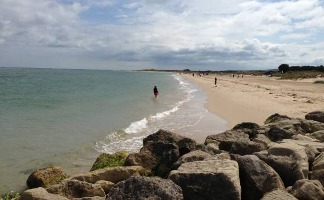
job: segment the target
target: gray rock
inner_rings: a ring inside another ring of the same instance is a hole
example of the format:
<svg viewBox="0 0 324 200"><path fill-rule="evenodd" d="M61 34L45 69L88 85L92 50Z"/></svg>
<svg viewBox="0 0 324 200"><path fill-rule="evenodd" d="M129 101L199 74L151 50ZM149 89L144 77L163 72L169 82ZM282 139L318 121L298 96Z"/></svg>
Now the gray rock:
<svg viewBox="0 0 324 200"><path fill-rule="evenodd" d="M293 135L291 139L296 140L300 140L312 142L319 142L319 140L315 139L314 138L299 134L295 135ZM323 132L324 134L324 131Z"/></svg>
<svg viewBox="0 0 324 200"><path fill-rule="evenodd" d="M219 134L211 135L207 136L206 141L205 139L205 144L207 145L211 143L214 143L218 144L222 141L224 142L228 142L229 144L229 148L228 146L227 151L229 151L232 144L232 142L236 141L245 140L249 140L249 135L242 132L233 130L229 130Z"/></svg>
<svg viewBox="0 0 324 200"><path fill-rule="evenodd" d="M277 113L274 114L267 118L265 122L263 123L267 124L277 122L284 120L288 120L286 119L290 120L291 118L285 115L281 115Z"/></svg>
<svg viewBox="0 0 324 200"><path fill-rule="evenodd" d="M222 150L219 150L218 144L213 143L209 143L208 145L203 144L199 144L196 146L196 150L200 150L204 152L208 153L212 155L218 154L222 153Z"/></svg>
<svg viewBox="0 0 324 200"><path fill-rule="evenodd" d="M104 197L105 193L102 187L98 184L93 184L77 180L69 180L59 183L61 184L54 185L47 189L48 192L53 194L57 194L69 198L69 199L74 198L93 197L97 196Z"/></svg>
<svg viewBox="0 0 324 200"><path fill-rule="evenodd" d="M236 161L224 159L225 160L217 160L197 161L186 163L184 163L176 170L171 171L169 178L182 188L183 194L185 199L192 200L212 200L216 199L220 200L224 199L229 200L234 200L241 199L241 189L239 177L239 172L238 165Z"/></svg>
<svg viewBox="0 0 324 200"><path fill-rule="evenodd" d="M240 124L237 124L232 130L240 131L246 134L248 134L250 139L252 139L256 137L259 133L260 126L258 124L250 122L244 122Z"/></svg>
<svg viewBox="0 0 324 200"><path fill-rule="evenodd" d="M196 161L203 160L209 157L211 157L212 156L208 153L204 152L200 150L196 150L198 151L191 151L191 152L184 155L180 157L178 161L173 165L172 169L176 169L182 164L187 162L191 162Z"/></svg>
<svg viewBox="0 0 324 200"><path fill-rule="evenodd" d="M315 160L312 165L312 173L311 178L312 180L316 180L320 181L320 182L323 186L324 182L324 153L321 153L320 155L315 158Z"/></svg>
<svg viewBox="0 0 324 200"><path fill-rule="evenodd" d="M269 132L273 135L268 135L269 133L266 133L266 137L267 136L273 141L275 141L270 137L275 137L277 133L278 134L284 138L280 138L282 139L289 138L291 138L292 135L302 134L303 135L307 133L302 127L302 124L300 119L284 119L286 120L282 120L271 123L265 125L265 128L277 128ZM277 131L278 133L274 132ZM285 131L286 133L282 132Z"/></svg>
<svg viewBox="0 0 324 200"><path fill-rule="evenodd" d="M40 187L38 188L30 189L23 192L20 197L19 200L68 200L68 198L58 195L48 193L44 188Z"/></svg>
<svg viewBox="0 0 324 200"><path fill-rule="evenodd" d="M315 200L324 199L324 193L322 184L317 180L313 180L304 179L296 181L289 192L290 193L298 199L301 200Z"/></svg>
<svg viewBox="0 0 324 200"><path fill-rule="evenodd" d="M300 120L301 124L301 128L305 130L306 133L312 133L320 130L324 130L324 123L319 122L311 120Z"/></svg>
<svg viewBox="0 0 324 200"><path fill-rule="evenodd" d="M288 130L284 129L274 126L275 127L271 127L266 133L266 135L270 140L275 142L280 141L284 139L289 139L293 137L293 136L297 134L292 130Z"/></svg>
<svg viewBox="0 0 324 200"><path fill-rule="evenodd" d="M285 184L286 187L293 185L294 182L300 179L304 179L308 177L309 168L308 157L305 148L296 144L291 142L283 142L285 143L276 144L272 146L266 151L258 152L254 154L264 161L274 169L280 176Z"/></svg>
<svg viewBox="0 0 324 200"><path fill-rule="evenodd" d="M324 130L321 130L314 132L310 134L311 136L315 138L321 142L324 142Z"/></svg>
<svg viewBox="0 0 324 200"><path fill-rule="evenodd" d="M278 173L263 161L258 158L257 156L253 155L247 155L245 156L235 156L235 160L238 162L240 171L240 176L242 191L242 199L257 200L261 199L267 192L270 192L276 189L280 189L285 190L285 187Z"/></svg>
<svg viewBox="0 0 324 200"><path fill-rule="evenodd" d="M290 194L286 191L282 190L278 189L280 190L275 190L266 194L261 200L299 200L294 197L294 196Z"/></svg>
<svg viewBox="0 0 324 200"><path fill-rule="evenodd" d="M258 151L266 150L267 149L267 145L263 143L259 143L251 141L245 140L241 140L243 141L237 141L233 142L229 152L233 154L245 155L252 154L255 152L260 152ZM219 146L222 150L222 146L223 142L220 142Z"/></svg>
<svg viewBox="0 0 324 200"><path fill-rule="evenodd" d="M89 197L77 198L73 198L73 200L104 200L107 198L105 197L100 197L96 196L94 197Z"/></svg>
<svg viewBox="0 0 324 200"><path fill-rule="evenodd" d="M115 185L108 194L106 200L122 200L126 199L143 200L182 200L183 196L181 188L170 180L158 178L146 177L132 177Z"/></svg>
<svg viewBox="0 0 324 200"><path fill-rule="evenodd" d="M322 111L316 111L309 113L305 115L305 119L312 120L324 123L324 112Z"/></svg>
<svg viewBox="0 0 324 200"><path fill-rule="evenodd" d="M94 184L95 183L100 180L111 181L109 182L117 183L121 181L125 180L134 175L139 175L145 173L145 171L143 167L139 166L127 166L123 167L114 167L96 170L91 172L89 172L82 174L76 175L70 178L71 179L83 181Z"/></svg>
<svg viewBox="0 0 324 200"><path fill-rule="evenodd" d="M66 173L64 172L62 168L54 166L55 167L49 167L41 169L39 169L35 171L28 177L27 182L27 186L30 188L44 187L45 188L58 183L67 177Z"/></svg>
<svg viewBox="0 0 324 200"><path fill-rule="evenodd" d="M97 184L101 186L106 194L107 194L111 191L110 190L115 184L109 181L100 180L95 183L96 184Z"/></svg>

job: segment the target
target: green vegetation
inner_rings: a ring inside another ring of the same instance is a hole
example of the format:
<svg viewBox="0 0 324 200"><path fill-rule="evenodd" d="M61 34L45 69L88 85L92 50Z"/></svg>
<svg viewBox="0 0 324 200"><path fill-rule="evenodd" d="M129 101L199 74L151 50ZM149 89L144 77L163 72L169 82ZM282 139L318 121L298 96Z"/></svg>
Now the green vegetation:
<svg viewBox="0 0 324 200"><path fill-rule="evenodd" d="M1 200L14 200L19 198L20 196L20 194L12 191L8 193L1 196Z"/></svg>
<svg viewBox="0 0 324 200"><path fill-rule="evenodd" d="M315 80L314 84L324 84L324 81L318 81L320 80L316 81Z"/></svg>
<svg viewBox="0 0 324 200"><path fill-rule="evenodd" d="M109 167L123 166L125 161L129 154L128 152L124 151L120 151L113 154L107 154L105 153L100 155L95 162L92 167L90 171L94 171L95 170L104 168Z"/></svg>
<svg viewBox="0 0 324 200"><path fill-rule="evenodd" d="M271 74L276 77L280 77L280 79L290 79L294 80L301 79L311 78L315 78L319 76L323 76L324 74L323 72L317 71L289 71L285 73L280 73L278 72Z"/></svg>

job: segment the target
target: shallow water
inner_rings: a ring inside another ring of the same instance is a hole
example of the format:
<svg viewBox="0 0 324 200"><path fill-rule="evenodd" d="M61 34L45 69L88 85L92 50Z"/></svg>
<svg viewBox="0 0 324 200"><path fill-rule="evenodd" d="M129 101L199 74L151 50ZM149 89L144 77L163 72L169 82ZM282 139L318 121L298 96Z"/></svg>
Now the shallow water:
<svg viewBox="0 0 324 200"><path fill-rule="evenodd" d="M69 173L88 171L98 155L103 152L111 153L119 150L136 151L142 146L142 139L161 128L173 131L186 136L195 137L195 134L208 135L217 133L225 129L225 121L207 111L203 106L207 97L194 85L184 80L178 74L116 71L82 70L34 69L8 68L0 68L0 174L2 182L0 186L0 193L23 188L28 175L35 169L52 165L62 166ZM160 95L155 99L153 95L153 85L158 87Z"/></svg>

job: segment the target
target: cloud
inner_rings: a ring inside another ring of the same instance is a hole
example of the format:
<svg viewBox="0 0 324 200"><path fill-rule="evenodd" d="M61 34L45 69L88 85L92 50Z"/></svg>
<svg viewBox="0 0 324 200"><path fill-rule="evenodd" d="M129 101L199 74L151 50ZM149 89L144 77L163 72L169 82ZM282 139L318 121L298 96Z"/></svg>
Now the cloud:
<svg viewBox="0 0 324 200"><path fill-rule="evenodd" d="M310 46L321 44L323 38L321 34L324 28L324 7L320 0L284 0L280 1L260 0L214 0L207 2L192 0L185 1L177 0L160 0L156 1L142 0L129 1L103 0L98 1L90 0L33 0L29 1L21 0L0 0L0 59L4 65L13 66L29 66L40 65L44 67L48 65L60 67L65 66L73 68L87 68L97 67L110 69L119 67L127 69L154 66L165 68L188 65L198 68L218 67L245 68L251 67L264 68L275 67L282 62L298 62L310 63L319 58L319 51L310 50ZM22 58L25 62L18 62L14 56Z"/></svg>

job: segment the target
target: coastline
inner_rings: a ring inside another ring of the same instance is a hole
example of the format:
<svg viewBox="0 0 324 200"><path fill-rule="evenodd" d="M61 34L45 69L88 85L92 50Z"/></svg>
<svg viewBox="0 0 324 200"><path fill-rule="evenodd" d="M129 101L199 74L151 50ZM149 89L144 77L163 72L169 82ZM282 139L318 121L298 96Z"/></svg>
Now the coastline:
<svg viewBox="0 0 324 200"><path fill-rule="evenodd" d="M278 80L272 77L258 76L246 76L238 78L227 75L212 74L200 76L196 74L193 78L192 74L182 74L181 76L190 81L198 85L207 96L207 102L204 107L209 111L215 113L222 118L227 121L227 128L231 129L237 124L244 122L253 122L262 125L269 115L276 113L293 117L304 118L304 115L310 111L321 110L324 106L324 97L320 94L324 94L324 87L320 84L313 84L314 80L306 79L301 81L283 80ZM217 77L217 87L214 85L214 77Z"/></svg>

